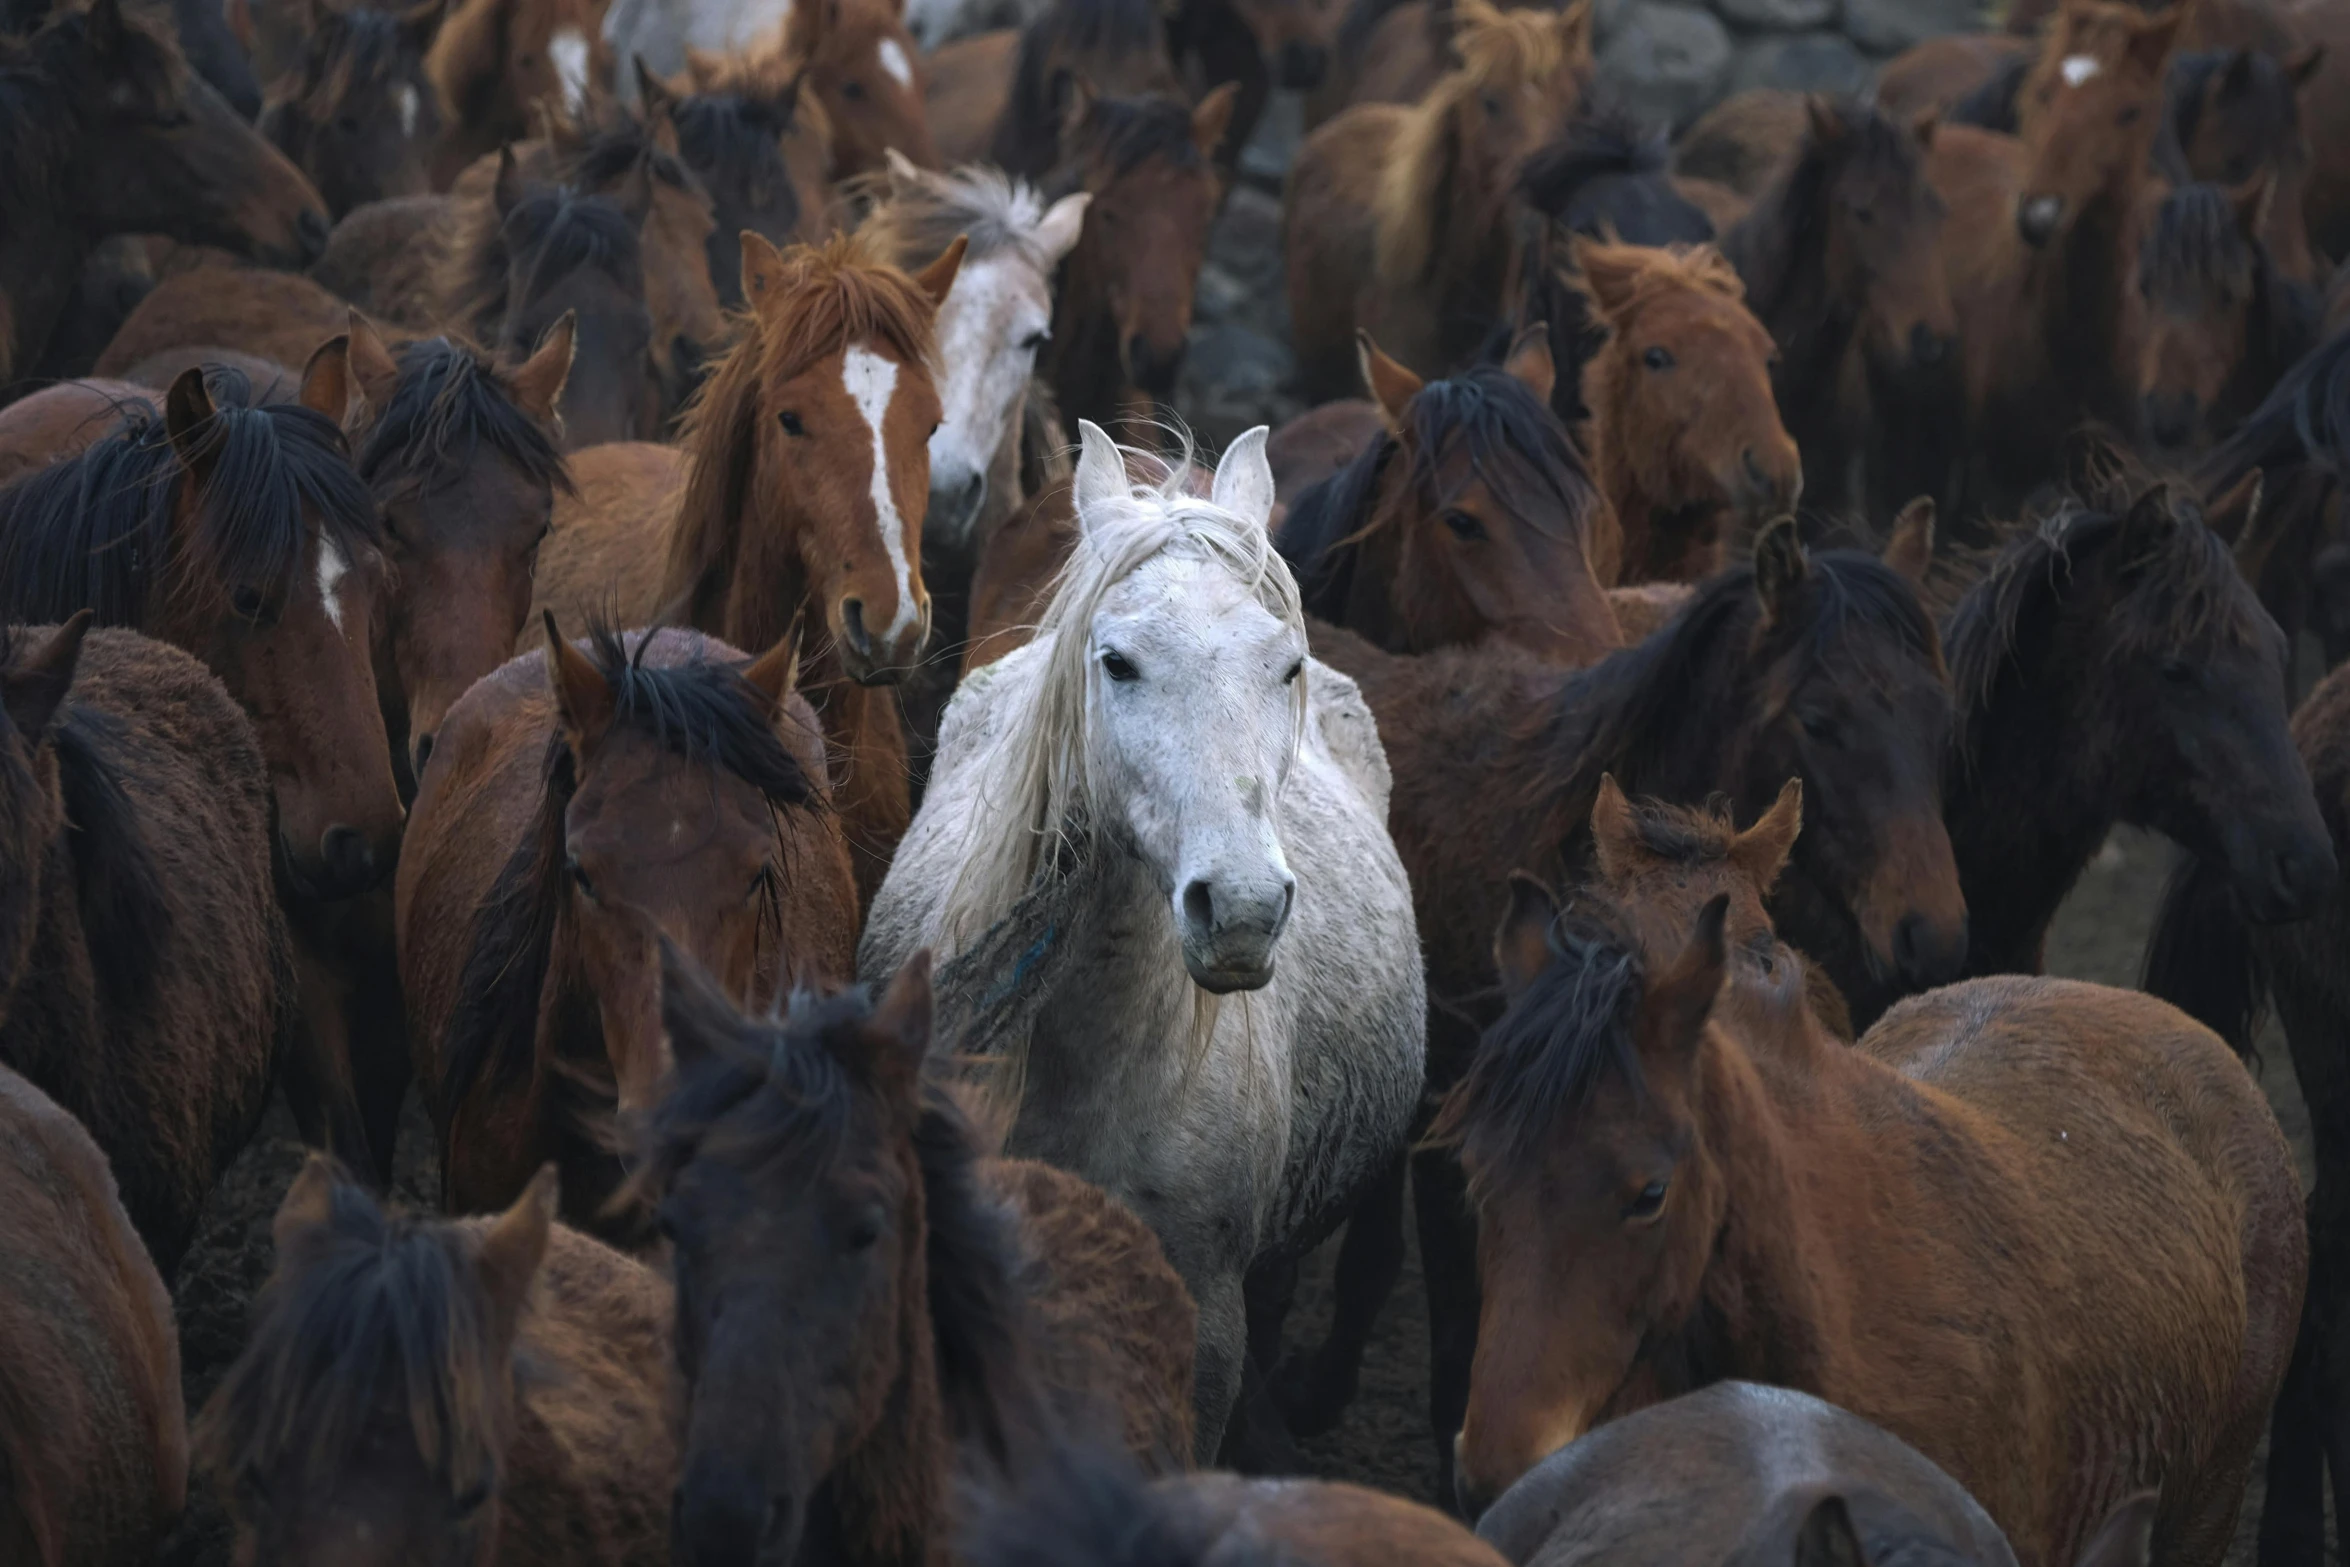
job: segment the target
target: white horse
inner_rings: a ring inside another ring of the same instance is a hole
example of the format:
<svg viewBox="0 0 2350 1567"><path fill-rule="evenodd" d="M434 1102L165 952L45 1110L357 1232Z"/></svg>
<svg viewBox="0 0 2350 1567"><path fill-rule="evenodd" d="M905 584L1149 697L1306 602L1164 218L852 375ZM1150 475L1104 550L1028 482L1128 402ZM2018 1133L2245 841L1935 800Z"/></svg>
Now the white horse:
<svg viewBox="0 0 2350 1567"><path fill-rule="evenodd" d="M716 55L753 53L782 38L793 9L793 0L614 0L605 13L602 34L623 67L615 73L620 100L633 107L639 94L637 73L626 65L635 56L655 72L668 77L685 69L689 50Z"/></svg>
<svg viewBox="0 0 2350 1567"><path fill-rule="evenodd" d="M903 19L922 49L929 52L955 40L991 30L1022 28L1049 8L1051 0L906 0Z"/></svg>
<svg viewBox="0 0 2350 1567"><path fill-rule="evenodd" d="M1212 1462L1241 1386L1248 1339L1243 1284L1253 1265L1291 1260L1336 1228L1363 1185L1401 1150L1422 1081L1425 1034L1423 967L1405 874L1385 828L1390 779L1373 720L1352 680L1310 659L1295 583L1265 534L1274 493L1262 426L1233 443L1204 502L1183 493L1188 452L1155 485L1135 486L1119 447L1085 422L1074 490L1082 535L1034 642L970 677L948 708L928 792L872 910L859 955L865 977L886 976L922 945L941 953L941 1048L998 1054L995 1082L1015 1101L1008 1148L1094 1180L1151 1223L1199 1304L1198 1456Z"/></svg>

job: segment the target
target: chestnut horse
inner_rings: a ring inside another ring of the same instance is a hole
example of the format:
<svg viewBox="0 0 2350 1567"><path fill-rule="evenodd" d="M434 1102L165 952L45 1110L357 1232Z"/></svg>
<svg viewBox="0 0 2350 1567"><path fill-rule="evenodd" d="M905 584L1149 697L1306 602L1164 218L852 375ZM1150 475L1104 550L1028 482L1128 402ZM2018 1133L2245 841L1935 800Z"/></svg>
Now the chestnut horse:
<svg viewBox="0 0 2350 1567"><path fill-rule="evenodd" d="M42 370L45 350L90 253L111 233L159 231L277 264L304 266L324 247L329 227L317 193L299 171L248 127L208 86L194 78L166 35L125 15L122 0L93 0L87 8L58 8L30 37L0 33L0 72L10 85L0 113L0 222L9 240L0 250L0 401L20 378Z"/></svg>
<svg viewBox="0 0 2350 1567"><path fill-rule="evenodd" d="M304 0L310 15L299 64L272 89L260 121L261 132L313 182L334 218L370 201L427 192L430 156L441 132L444 111L424 61L448 0L426 0L398 12L363 4L335 10L318 0Z"/></svg>
<svg viewBox="0 0 2350 1567"><path fill-rule="evenodd" d="M871 895L910 817L905 744L890 685L918 665L930 620L920 573L920 537L929 488L927 442L942 413L932 374L934 313L952 285L966 247L958 243L916 277L875 263L854 238L781 253L755 235L743 239L744 335L703 386L686 420L684 489L665 527L641 509L589 508L556 529L540 558L539 603L583 619L608 614L639 625L668 615L740 647L771 647L798 626L806 690L821 712L831 753L833 798L849 842L861 895Z"/></svg>
<svg viewBox="0 0 2350 1567"><path fill-rule="evenodd" d="M1192 1446L1193 1303L1147 1226L1096 1188L1043 1164L983 1159L958 1105L924 1072L934 1024L929 955L917 954L875 1001L858 989L824 1001L803 993L782 1016L744 1017L673 949L665 949L663 1017L679 1059L675 1090L645 1125L637 1187L656 1203L679 1283L676 1370L684 1391L683 1448L673 1530L680 1561L796 1560L803 1551L848 1564L947 1560L958 1472L1016 1472L1035 1439L1066 1419L1160 1468L1184 1467Z"/></svg>
<svg viewBox="0 0 2350 1567"><path fill-rule="evenodd" d="M1582 399L1591 416L1592 467L1621 528L1618 554L1594 553L1593 568L1604 585L1705 578L1723 565L1728 547L1793 508L1804 487L1802 456L1780 419L1771 384L1776 345L1744 303L1740 277L1713 247L1626 247L1576 237L1570 249L1595 318L1609 337L1583 368Z"/></svg>
<svg viewBox="0 0 2350 1567"><path fill-rule="evenodd" d="M1296 574L1305 612L1357 632L1386 651L1405 654L1476 643L1491 633L1565 666L1591 663L1623 644L1614 616L1592 572L1591 559L1613 519L1573 443L1548 407L1552 364L1548 342L1534 333L1505 368L1482 367L1427 384L1363 339L1364 376L1385 419L1385 429L1346 468L1297 497L1275 540Z"/></svg>
<svg viewBox="0 0 2350 1567"><path fill-rule="evenodd" d="M1285 200L1284 249L1293 338L1309 400L1346 395L1353 375L1354 331L1370 330L1399 360L1422 375L1443 374L1469 362L1501 311L1512 253L1509 214L1521 161L1559 132L1574 112L1589 73L1591 6L1580 1L1561 13L1497 10L1485 0L1458 0L1453 46L1461 62L1415 105L1359 104L1316 129L1299 149Z"/></svg>
<svg viewBox="0 0 2350 1567"><path fill-rule="evenodd" d="M432 159L431 185L444 190L475 160L537 133L542 104L576 115L586 111L593 91L610 91L615 60L600 28L603 7L594 0L454 0L432 43L425 65L448 117Z"/></svg>
<svg viewBox="0 0 2350 1567"><path fill-rule="evenodd" d="M1612 1419L1722 1378L1764 1379L1813 1393L1888 1429L1966 1485L2031 1567L2075 1561L2117 1502L2159 1484L2154 1539L2159 1560L2217 1565L2228 1547L2248 1465L2287 1363L2307 1265L2292 1155L2258 1089L2216 1036L2150 997L2067 981L2015 977L1971 982L1910 1001L1852 1048L1819 1028L1792 949L1725 944L1726 893L1707 903L1685 935L1586 892L1563 920L1547 894L1523 883L1494 945L1510 1002L1439 1118L1438 1135L1460 1146L1477 1204L1484 1320L1460 1451L1461 1500L1474 1513L1548 1453ZM1644 850L1674 860L1728 829L1687 812ZM2192 1239L2149 1253L2148 1233ZM1758 891L1777 870L1748 863Z"/></svg>
<svg viewBox="0 0 2350 1567"><path fill-rule="evenodd" d="M177 1332L164 1283L133 1230L105 1160L79 1122L20 1075L0 1066L0 1212L0 1274L12 1282L0 1296L0 1387L8 1411L0 1426L0 1553L29 1567L145 1567L185 1503L189 1452ZM30 697L30 688L0 671L0 694L9 708Z"/></svg>
<svg viewBox="0 0 2350 1567"><path fill-rule="evenodd" d="M239 1560L399 1567L431 1561L481 1567L666 1567L675 1458L667 1407L674 1290L655 1271L557 1223L554 1175L543 1171L508 1210L489 1218L449 1220L384 1211L366 1189L315 1155L289 1189L272 1224L277 1264L257 1303L252 1337L196 1420L197 1460L219 1488L235 1526Z"/></svg>
<svg viewBox="0 0 2350 1567"><path fill-rule="evenodd" d="M192 1242L205 1198L259 1124L281 1061L301 1109L295 981L287 931L271 886L269 777L249 726L215 680L187 655L126 631L96 631L86 610L49 634L0 627L0 1061L33 1080L86 1127L112 1162L123 1208L167 1274ZM40 1409L42 1420L58 1418L67 1404Z"/></svg>
<svg viewBox="0 0 2350 1567"><path fill-rule="evenodd" d="M415 1067L442 1138L444 1205L458 1212L509 1203L545 1159L559 1161L567 1214L629 1234L636 1215L603 1212L619 1172L580 1123L580 1099L610 1095L623 1115L646 1112L670 1063L659 1022L656 937L681 943L747 1006L768 1007L792 985L842 983L852 971L857 903L838 826L825 807L822 746L813 713L792 691L794 649L785 644L744 668L736 651L693 632L593 633L584 652L556 636L550 618L548 646L489 675L453 708L433 764L426 769L398 882L399 965L411 1009Z"/></svg>

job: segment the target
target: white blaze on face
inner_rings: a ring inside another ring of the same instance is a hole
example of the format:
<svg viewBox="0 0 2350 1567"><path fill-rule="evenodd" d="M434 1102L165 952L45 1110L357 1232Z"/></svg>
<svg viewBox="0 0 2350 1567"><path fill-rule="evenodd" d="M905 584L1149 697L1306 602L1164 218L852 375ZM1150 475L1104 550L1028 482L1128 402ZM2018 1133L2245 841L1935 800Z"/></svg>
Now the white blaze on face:
<svg viewBox="0 0 2350 1567"><path fill-rule="evenodd" d="M2101 63L2092 55L2078 54L2066 58L2061 62L2060 73L2065 84L2069 87L2077 88L2098 75L2102 69Z"/></svg>
<svg viewBox="0 0 2350 1567"><path fill-rule="evenodd" d="M584 112L586 106L589 72L589 44L583 33L575 27L565 27L556 31L550 39L548 53L557 75L566 109L575 115Z"/></svg>
<svg viewBox="0 0 2350 1567"><path fill-rule="evenodd" d="M885 38L879 42L877 53L881 68L902 87L909 88L913 85L913 75L910 62L903 48L895 39Z"/></svg>
<svg viewBox="0 0 2350 1567"><path fill-rule="evenodd" d="M419 93L413 85L404 83L395 88L394 101L403 137L410 139L414 138L421 105Z"/></svg>
<svg viewBox="0 0 2350 1567"><path fill-rule="evenodd" d="M316 579L325 613L339 634L344 632L344 615L339 595L340 583L349 571L349 561L335 541L322 535L317 549Z"/></svg>
<svg viewBox="0 0 2350 1567"><path fill-rule="evenodd" d="M860 346L853 346L843 355L843 386L868 424L872 439L871 494L881 541L895 574L897 601L894 617L882 635L894 640L902 636L916 619L913 571L904 540L904 524L891 491L884 422L898 382L899 364Z"/></svg>

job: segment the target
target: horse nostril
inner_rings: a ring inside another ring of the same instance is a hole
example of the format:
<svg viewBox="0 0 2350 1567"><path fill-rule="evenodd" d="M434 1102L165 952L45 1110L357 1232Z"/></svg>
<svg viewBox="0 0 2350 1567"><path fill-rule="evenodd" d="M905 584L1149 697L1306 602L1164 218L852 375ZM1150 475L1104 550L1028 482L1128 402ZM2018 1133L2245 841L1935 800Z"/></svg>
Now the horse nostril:
<svg viewBox="0 0 2350 1567"><path fill-rule="evenodd" d="M428 764L434 745L434 736L428 732L419 736L414 740L412 770L415 776L420 780Z"/></svg>
<svg viewBox="0 0 2350 1567"><path fill-rule="evenodd" d="M373 879L374 853L364 834L348 825L336 824L326 829L321 839L321 857L334 884L339 888L349 889L364 886Z"/></svg>
<svg viewBox="0 0 2350 1567"><path fill-rule="evenodd" d="M316 209L303 209L296 221L297 236L302 250L302 258L305 265L318 259L325 251L331 230L329 222L324 213Z"/></svg>
<svg viewBox="0 0 2350 1567"><path fill-rule="evenodd" d="M1205 880L1194 880L1186 886L1182 897L1186 921L1196 934L1207 935L1214 931L1214 905L1212 889Z"/></svg>
<svg viewBox="0 0 2350 1567"><path fill-rule="evenodd" d="M1766 494L1775 494L1777 486L1768 469L1754 448L1745 448L1741 455L1742 466L1751 484L1759 491Z"/></svg>
<svg viewBox="0 0 2350 1567"><path fill-rule="evenodd" d="M841 607L844 640L860 654L871 655L871 641L863 620L863 608L861 599L849 598L843 600Z"/></svg>

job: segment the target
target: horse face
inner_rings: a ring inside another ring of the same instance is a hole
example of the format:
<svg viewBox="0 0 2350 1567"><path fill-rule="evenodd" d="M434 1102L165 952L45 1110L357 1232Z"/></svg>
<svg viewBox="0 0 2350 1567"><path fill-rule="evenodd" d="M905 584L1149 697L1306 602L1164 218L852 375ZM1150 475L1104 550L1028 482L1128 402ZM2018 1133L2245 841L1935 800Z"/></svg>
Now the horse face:
<svg viewBox="0 0 2350 1567"><path fill-rule="evenodd" d="M881 0L824 0L833 9L811 64L809 83L823 104L833 128L836 179L880 169L887 151L896 150L923 169L941 166L927 117L924 76L918 45L895 9Z"/></svg>
<svg viewBox="0 0 2350 1567"><path fill-rule="evenodd" d="M1505 494L1472 463L1466 440L1456 440L1434 466L1434 483L1413 484L1414 453L1398 452L1381 510L1392 510L1400 540L1400 558L1393 576L1397 612L1415 647L1466 645L1497 629L1519 646L1540 647L1560 642L1577 605L1589 605L1599 592L1582 544L1586 523L1570 514L1552 490L1520 472Z"/></svg>
<svg viewBox="0 0 2350 1567"><path fill-rule="evenodd" d="M920 575L921 536L930 488L929 441L942 420L941 402L927 366L898 358L876 339L815 361L797 375L760 391L758 485L799 517L807 535L799 548L844 669L862 684L896 683L918 662L930 627L930 602Z"/></svg>
<svg viewBox="0 0 2350 1567"><path fill-rule="evenodd" d="M712 225L705 245L710 280L722 309L742 306L740 235L747 228L778 246L821 239L827 231L824 214L828 191L823 171L829 157L796 114L796 88L770 99L746 93L698 94L680 101L673 111L682 158L710 197Z"/></svg>
<svg viewBox="0 0 2350 1567"><path fill-rule="evenodd" d="M558 405L565 449L653 437L660 427L660 390L653 363L654 326L642 292L630 286L631 279L588 264L551 280L535 276L534 254L517 250L507 297L515 302L505 318L498 350L502 360L524 359L568 317L574 318L574 359Z"/></svg>
<svg viewBox="0 0 2350 1567"><path fill-rule="evenodd" d="M1173 395L1193 314L1198 274L1205 260L1209 232L1221 194L1220 182L1204 155L1194 161L1151 155L1127 170L1097 169L1087 183L1093 195L1076 249L1070 257L1065 292L1073 315L1090 303L1107 310L1127 386L1162 400Z"/></svg>
<svg viewBox="0 0 2350 1567"><path fill-rule="evenodd" d="M429 154L440 136L444 115L438 92L423 68L423 50L428 37L419 24L396 23L399 39L370 72L360 73L348 19L326 24L339 32L316 42L297 96L272 105L262 123L273 139L316 184L330 211L338 216L370 201L427 192L429 186Z"/></svg>
<svg viewBox="0 0 2350 1567"><path fill-rule="evenodd" d="M480 1567L495 1536L479 1498L457 1508L419 1453L404 1400L392 1398L371 1415L361 1460L321 1485L288 1462L286 1474L245 1476L228 1508L237 1528L237 1567Z"/></svg>
<svg viewBox="0 0 2350 1567"><path fill-rule="evenodd" d="M1845 297L1866 298L1861 326L1863 349L1881 373L1929 374L1946 360L1957 333L1955 312L1939 250L1945 205L1928 180L1914 140L1900 132L1895 156L1884 158L1847 158L1830 193L1829 273L1832 290Z"/></svg>
<svg viewBox="0 0 2350 1567"><path fill-rule="evenodd" d="M2028 167L2018 195L2016 218L2019 233L2029 246L2044 247L2066 232L2084 209L2123 179L2135 178L2146 162L2166 106L2165 69L2180 17L2176 12L2140 21L2111 14L2118 8L2077 2L2050 43L2053 70L2046 61L2035 71L2022 106Z"/></svg>
<svg viewBox="0 0 2350 1567"><path fill-rule="evenodd" d="M1631 358L1622 416L1634 460L1653 470L1643 488L1652 499L1678 506L1719 505L1757 524L1792 511L1803 487L1800 454L1781 422L1769 378L1777 347L1742 302L1709 289L1677 289L1653 295L1612 319Z"/></svg>
<svg viewBox="0 0 2350 1567"><path fill-rule="evenodd" d="M2167 452L2188 457L2206 448L2214 435L2209 422L2241 365L2246 340L2248 301L2215 287L2199 306L2184 300L2152 302L2142 324L2138 370L2139 405L2146 438Z"/></svg>

